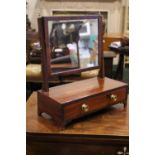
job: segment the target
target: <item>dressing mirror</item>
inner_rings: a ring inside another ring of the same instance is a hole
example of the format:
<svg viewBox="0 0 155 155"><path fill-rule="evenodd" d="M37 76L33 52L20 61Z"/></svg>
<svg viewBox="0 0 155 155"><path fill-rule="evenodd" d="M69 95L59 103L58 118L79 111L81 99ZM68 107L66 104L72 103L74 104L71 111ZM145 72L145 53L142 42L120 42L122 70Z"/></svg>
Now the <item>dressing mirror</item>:
<svg viewBox="0 0 155 155"><path fill-rule="evenodd" d="M38 19L41 45L43 50L42 57L42 65L43 75L47 80L51 76L57 75L61 75L75 73L98 68L103 70L103 61L102 57L103 52L102 45L103 40L102 39L102 25L103 27L101 16L96 16L62 16L42 17Z"/></svg>

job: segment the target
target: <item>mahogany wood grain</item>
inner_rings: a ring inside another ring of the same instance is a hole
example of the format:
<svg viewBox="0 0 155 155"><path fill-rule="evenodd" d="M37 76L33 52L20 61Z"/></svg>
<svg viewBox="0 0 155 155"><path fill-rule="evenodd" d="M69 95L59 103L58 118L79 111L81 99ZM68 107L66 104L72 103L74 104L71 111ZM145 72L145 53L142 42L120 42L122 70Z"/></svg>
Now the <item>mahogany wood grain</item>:
<svg viewBox="0 0 155 155"><path fill-rule="evenodd" d="M84 80L74 82L72 83L62 85L64 86L59 86L53 87L49 89L51 91L47 92L42 92L43 94L52 98L57 101L61 104L62 104L80 99L101 93L114 90L114 89L119 88L126 86L128 85L123 82L118 81L105 77L104 79L96 77L92 78Z"/></svg>
<svg viewBox="0 0 155 155"><path fill-rule="evenodd" d="M41 55L41 62L42 70L43 80L42 89L43 91L47 91L49 90L48 83L49 78L50 66L50 57L47 47L46 48L45 37L44 22L42 18L39 18L38 20L39 36L41 46L42 50Z"/></svg>
<svg viewBox="0 0 155 155"><path fill-rule="evenodd" d="M88 79L67 84L60 86L53 87L49 89L49 92L45 92L41 90L39 91L38 92L38 114L40 115L44 112L48 114L53 117L53 119L57 125L64 127L65 126L74 119L76 119L80 117L82 117L89 114L111 105L114 104L121 102L125 105L126 104L127 88L127 84L114 80L108 78L104 78L94 77L95 78ZM117 99L114 101L111 97L111 95L115 95ZM85 107L83 110L83 106Z"/></svg>
<svg viewBox="0 0 155 155"><path fill-rule="evenodd" d="M27 155L64 155L128 155L129 150L128 147L126 146L128 146L127 142L122 143L126 147L124 147L119 144L112 145L102 144L104 143L96 144L89 143L85 144L81 143L82 144L76 143L70 143L72 142L66 143L54 143L46 142L48 143L42 142L32 142L27 145ZM121 154L124 153L124 148L127 148L126 150L126 154Z"/></svg>
<svg viewBox="0 0 155 155"><path fill-rule="evenodd" d="M62 129L54 125L54 123L50 117L42 117L38 116L37 111L37 92L34 92L30 97L27 102L26 111L26 128L27 134L52 135L70 135L74 136L75 135L79 136L81 135L94 136L92 135L106 136L110 135L111 136L125 137L128 136L128 107L127 105L125 109L121 104L114 105L106 109L101 110L101 111L84 118L81 118L77 120L73 123L69 125L64 129Z"/></svg>
<svg viewBox="0 0 155 155"><path fill-rule="evenodd" d="M100 66L99 70L98 77L103 78L105 77L105 71L104 68L105 70L104 65L104 55L103 51L104 53L103 49L104 51L103 46L103 39L104 31L103 31L105 28L105 22L104 24L101 16L99 16L98 31L99 35L98 33L98 48L99 46L98 51L99 66Z"/></svg>
<svg viewBox="0 0 155 155"><path fill-rule="evenodd" d="M103 52L103 25L101 16L93 15L95 16L67 16L63 17L59 16L53 17L42 17L38 19L40 39L40 42L42 46L42 63L43 81L43 85L42 89L38 93L38 114L40 115L44 112L52 116L55 123L64 126L68 124L70 120L76 119L90 113L94 112L112 104L116 104L122 101L125 106L127 95L127 85L124 83L110 79L104 77L104 66L103 59L104 61ZM98 65L90 68L78 68L70 70L66 70L62 72L61 71L56 73L53 72L51 67L50 60L51 59L50 54L49 38L48 29L48 21L71 20L77 20L88 19L97 19L98 23ZM49 89L48 84L49 79L55 75L61 74L61 73L65 74L78 73L87 70L94 69L99 68L98 77L65 85L61 86L53 87ZM109 101L109 96L113 94L118 95L118 99L114 102ZM66 107L70 109L71 104L72 105L71 109L76 109L77 114L65 109ZM82 107L80 106L84 106L84 111L88 111L88 113L81 113L78 109ZM82 105L83 101L89 105ZM88 106L90 106L90 110L86 110ZM121 90L121 93L116 92Z"/></svg>
<svg viewBox="0 0 155 155"><path fill-rule="evenodd" d="M43 155L41 154L47 155L51 154L58 155L84 155L88 154L95 155L116 155L120 152L123 152L125 148L127 154L129 150L129 143L128 122L128 105L125 109L121 104L114 105L108 108L87 117L83 119L78 119L73 123L69 125L64 129L55 126L51 118L46 116L45 118L38 116L37 111L37 94L35 91L27 101L26 116L26 121L27 151L27 155Z"/></svg>
<svg viewBox="0 0 155 155"><path fill-rule="evenodd" d="M74 102L74 104L71 104L65 105L64 110L64 119L68 120L69 119L77 118L79 117L95 111L99 110L116 103L116 101L112 101L109 96L109 93L107 93L103 94L105 95L101 94L96 96L92 96L88 98L86 98L82 100ZM121 88L123 89L116 90L112 92L110 92L110 94L116 94L118 96L117 99L117 103L120 102L124 102L124 101L126 98L126 88ZM86 104L88 107L88 111L86 111L86 112L81 109L83 108L81 108L83 104Z"/></svg>

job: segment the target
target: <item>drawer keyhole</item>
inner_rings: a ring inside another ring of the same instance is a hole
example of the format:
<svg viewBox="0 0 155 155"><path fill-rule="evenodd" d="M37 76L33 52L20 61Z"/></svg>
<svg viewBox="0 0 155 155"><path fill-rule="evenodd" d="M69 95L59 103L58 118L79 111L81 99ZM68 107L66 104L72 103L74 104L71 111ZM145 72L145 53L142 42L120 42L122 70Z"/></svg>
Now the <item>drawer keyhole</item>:
<svg viewBox="0 0 155 155"><path fill-rule="evenodd" d="M87 112L89 110L89 106L86 104L82 104L81 108L83 110L81 111Z"/></svg>

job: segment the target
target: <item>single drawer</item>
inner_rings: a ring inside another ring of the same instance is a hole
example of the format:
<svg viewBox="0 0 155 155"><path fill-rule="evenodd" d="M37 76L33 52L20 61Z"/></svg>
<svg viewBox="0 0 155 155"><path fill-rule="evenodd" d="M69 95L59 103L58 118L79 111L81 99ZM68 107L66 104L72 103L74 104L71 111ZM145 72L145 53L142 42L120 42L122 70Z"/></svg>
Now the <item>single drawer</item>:
<svg viewBox="0 0 155 155"><path fill-rule="evenodd" d="M126 99L126 88L121 88L108 92L103 93L105 94L101 94L93 96L77 101L72 102L64 106L64 120L71 120L93 112L101 109L110 105L116 104L122 101L125 101Z"/></svg>
<svg viewBox="0 0 155 155"><path fill-rule="evenodd" d="M82 142L80 143L61 143L37 142L32 142L28 144L27 145L27 155L129 155L129 148L128 144L124 146L125 145L117 144L118 145L110 144L110 143L105 145L101 144L82 144Z"/></svg>
<svg viewBox="0 0 155 155"><path fill-rule="evenodd" d="M121 102L126 101L127 97L127 88L121 88L116 90L115 90L108 93L106 96L108 99L108 105L116 104Z"/></svg>

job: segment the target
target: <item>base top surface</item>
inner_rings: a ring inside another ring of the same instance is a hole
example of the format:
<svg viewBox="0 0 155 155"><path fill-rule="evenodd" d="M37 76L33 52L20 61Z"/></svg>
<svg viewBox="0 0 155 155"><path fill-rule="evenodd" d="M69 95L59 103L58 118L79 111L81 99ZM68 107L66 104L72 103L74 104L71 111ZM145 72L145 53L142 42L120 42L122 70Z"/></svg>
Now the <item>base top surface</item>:
<svg viewBox="0 0 155 155"><path fill-rule="evenodd" d="M61 104L62 104L80 99L93 95L94 95L105 92L113 90L117 88L123 87L127 86L127 84L123 82L122 82L107 78L101 78L95 77L93 78L92 78L75 82L67 84L66 84L59 86L53 87L49 89L49 92L44 92L40 91L40 92L49 97L53 99Z"/></svg>

